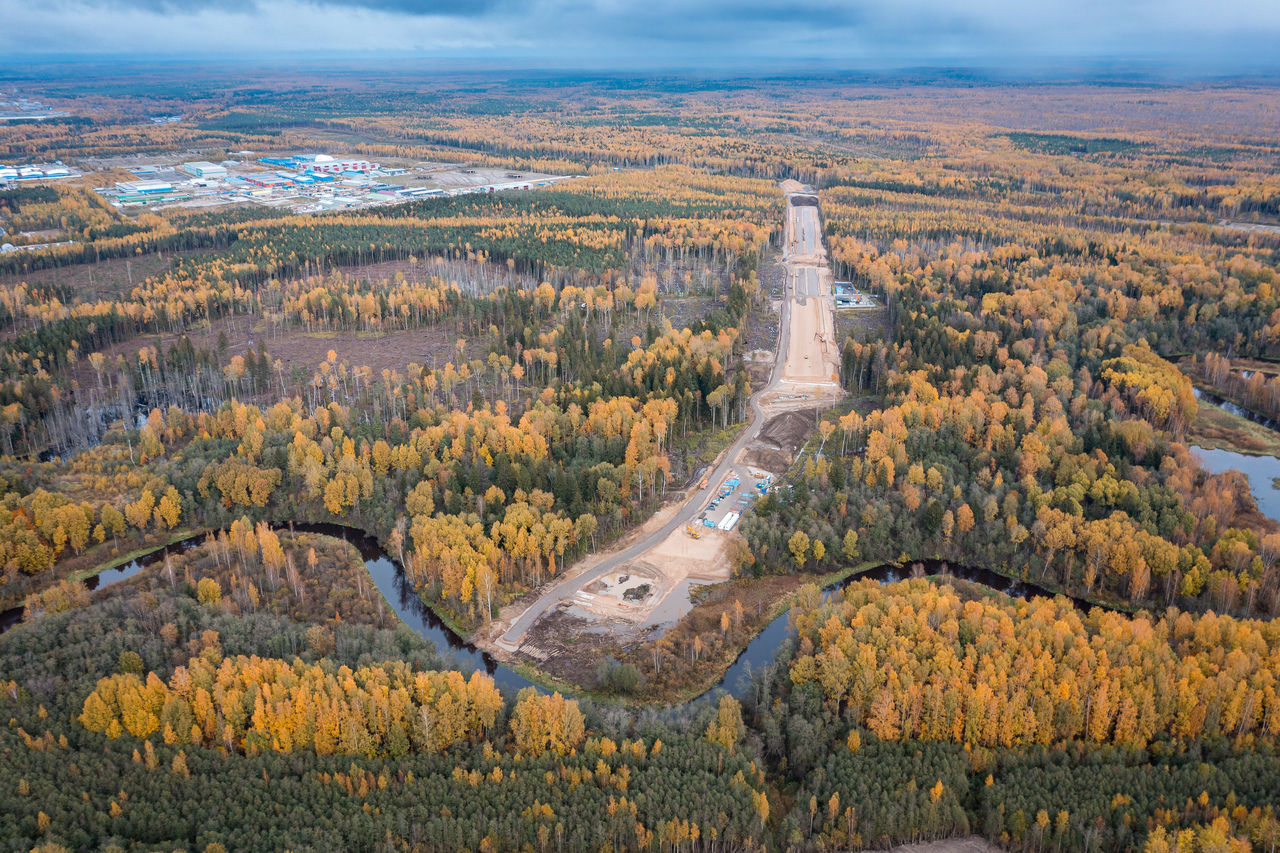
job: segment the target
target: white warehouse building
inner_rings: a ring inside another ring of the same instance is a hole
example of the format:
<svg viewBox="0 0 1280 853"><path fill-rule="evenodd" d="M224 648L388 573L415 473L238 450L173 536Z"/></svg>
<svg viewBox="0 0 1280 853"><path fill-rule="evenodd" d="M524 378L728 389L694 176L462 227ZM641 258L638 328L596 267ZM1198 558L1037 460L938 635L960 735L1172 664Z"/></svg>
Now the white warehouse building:
<svg viewBox="0 0 1280 853"><path fill-rule="evenodd" d="M303 155L296 158L301 170L306 171L329 173L356 172L367 172L378 168L378 164L356 159L340 160L326 154L318 154L316 155Z"/></svg>
<svg viewBox="0 0 1280 853"><path fill-rule="evenodd" d="M188 174L200 178L222 178L226 177L228 173L226 167L205 161L197 161L182 164L181 169Z"/></svg>
<svg viewBox="0 0 1280 853"><path fill-rule="evenodd" d="M154 194L171 192L173 188L171 184L167 182L157 181L129 181L127 182L116 182L116 189L122 193L131 193Z"/></svg>

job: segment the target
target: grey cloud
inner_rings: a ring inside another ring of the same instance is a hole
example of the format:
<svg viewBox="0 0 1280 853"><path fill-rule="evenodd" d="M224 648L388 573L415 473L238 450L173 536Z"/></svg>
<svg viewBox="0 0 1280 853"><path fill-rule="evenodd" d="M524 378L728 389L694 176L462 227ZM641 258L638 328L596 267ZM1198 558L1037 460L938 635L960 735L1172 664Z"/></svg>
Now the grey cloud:
<svg viewBox="0 0 1280 853"><path fill-rule="evenodd" d="M511 5L501 0L323 0L316 5L350 6L378 11L417 16L483 17Z"/></svg>
<svg viewBox="0 0 1280 853"><path fill-rule="evenodd" d="M477 18L493 14L508 3L504 0L306 0L309 4L319 8L353 8L416 17L436 16ZM260 12L264 6L271 5L268 0L164 0L55 0L51 5L62 8L84 8L88 7L126 9L165 15L188 14L215 11L242 13Z"/></svg>
<svg viewBox="0 0 1280 853"><path fill-rule="evenodd" d="M1280 36L1280 4L1272 0L1032 0L798 0L789 3L764 0L49 0L51 7L24 0L0 0L0 21L18 23L0 29L0 53L95 52L137 55L136 32L149 35L144 47L158 52L278 56L290 52L405 52L424 57L449 57L557 67L700 67L837 62L846 67L870 64L922 65L955 62L995 66L1041 62L1044 57L1119 60L1160 58L1172 65L1200 62L1236 63L1257 59L1276 66L1275 39Z"/></svg>

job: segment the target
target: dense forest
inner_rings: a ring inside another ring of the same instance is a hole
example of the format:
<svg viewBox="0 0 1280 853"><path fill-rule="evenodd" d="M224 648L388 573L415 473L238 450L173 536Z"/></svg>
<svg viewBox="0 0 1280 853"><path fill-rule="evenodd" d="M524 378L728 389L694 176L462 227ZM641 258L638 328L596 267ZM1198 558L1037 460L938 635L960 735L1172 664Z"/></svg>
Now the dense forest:
<svg viewBox="0 0 1280 853"><path fill-rule="evenodd" d="M1266 376L1256 372L1234 386L1224 349L1243 361L1275 358L1276 240L1203 229L1122 230L1125 217L1084 216L1075 197L1061 196L1063 224L1050 229L1039 223L1022 191L924 176L919 181L949 191L924 194L920 188L868 189L836 184L823 190L824 222L835 258L849 279L886 294L895 318L892 340L843 341L841 379L852 395L878 394L882 402L829 415L820 450L794 469L786 497L771 496L743 526L754 560L768 568L823 565L856 558L878 561L935 557L982 565L1100 601L1274 615L1280 612L1274 524L1257 520L1235 479L1208 476L1185 448L1200 409L1190 380L1172 360L1192 351L1191 376L1232 393L1264 414L1272 412Z"/></svg>
<svg viewBox="0 0 1280 853"><path fill-rule="evenodd" d="M767 811L762 769L738 746L742 731L718 730L715 740L693 726L658 720L634 730L621 716L560 697L530 693L504 700L487 675L440 671L445 661L410 630L384 621L370 601L381 594L353 578L364 570L350 546L336 539L261 528L216 537L85 606L51 610L3 638L4 705L12 723L0 732L7 782L0 791L6 826L4 849L25 850L41 843L73 849L336 849L380 849L391 832L410 846L433 849L511 849L554 844L575 850L646 849L708 838L729 846L756 846Z"/></svg>
<svg viewBox="0 0 1280 853"><path fill-rule="evenodd" d="M750 388L734 354L749 311L762 299L755 264L776 227L780 201L763 182L725 182L671 169L660 186L640 188L636 176L610 176L572 198L453 200L448 206L466 211L467 238L457 237L463 273L497 264L504 224L532 221L545 231L570 216L581 228L558 238L591 248L604 225L608 243L628 248L613 270L579 258L552 282L528 279L525 260L543 274L567 262L550 243L517 237L502 265L511 273L486 290L433 275L417 284L400 275L379 284L340 270L344 261L379 263L423 250L416 223L455 219L439 202L393 209L376 228L407 242L400 248L363 242L370 233L338 219L281 221L265 233L241 233L228 248L141 283L120 300L67 306L62 317L40 322L29 310L9 351L12 429L5 439L14 452L54 438L76 453L69 463L12 460L5 471L25 484L5 497L16 511L3 544L11 596L58 576L86 551L121 550L182 527L223 527L247 511L252 517L344 519L383 538L428 596L462 626L479 622L512 591L536 585L589 547L616 536L658 504L671 479L691 476L686 459L669 457L668 445L742 415ZM333 350L309 371L286 371L269 349L286 346L296 333L375 334L395 329L444 334L449 346L376 375L370 367L339 360ZM229 357L221 343L197 347L187 330L245 313L264 327L257 347ZM691 325L677 328L661 314L659 289L704 289L708 311ZM102 424L115 414L150 412L137 431ZM28 372L43 362L60 376L33 387ZM14 310L32 306L30 293L18 286ZM157 343L119 343L160 332ZM90 340L105 348L79 358ZM332 272L304 274L329 263Z"/></svg>
<svg viewBox="0 0 1280 853"><path fill-rule="evenodd" d="M48 92L94 106L91 120L12 125L0 133L0 158L62 159L94 167L83 181L0 190L0 222L9 233L58 233L66 244L0 255L0 602L18 623L0 636L2 850L803 850L872 848L970 835L1017 850L1272 850L1280 839L1280 524L1261 511L1243 474L1206 472L1194 448L1209 428L1229 446L1244 433L1211 402L1225 399L1266 429L1280 411L1280 144L1271 138L1280 103L1272 89L945 88L822 80L684 86L670 79L619 89L600 81L390 80L319 87L288 76L254 95L184 84L157 71L143 101L136 80L60 81ZM818 412L794 462L731 534L732 582L691 591L692 613L564 683L507 693L401 624L350 544L303 528L327 521L368 532L402 570L408 588L459 634L474 636L578 562L621 541L691 487L752 414L755 356L773 349L787 178L812 185L835 275L874 297L876 310L836 313L842 398ZM262 206L118 212L91 189L127 178L117 157L194 150L215 161L236 151L313 150L319 141L352 155L579 175L552 188L438 198L310 216ZM707 682L790 605L788 638L746 687L670 708L638 705ZM1024 601L946 577L947 564L973 565L1062 595ZM82 579L178 540L185 543L128 579L93 592ZM939 567L939 576L818 589L880 564ZM152 125L146 111L181 106L183 121Z"/></svg>
<svg viewBox="0 0 1280 853"><path fill-rule="evenodd" d="M799 634L739 702L727 696L649 716L533 691L502 697L484 673L441 672L443 660L415 634L378 614L377 590L354 581L363 570L348 544L318 535L239 526L77 606L50 610L0 640L9 724L0 733L10 783L0 793L14 851L42 843L81 849L333 848L336 833L346 849L383 849L388 835L415 849L737 849L869 846L974 833L1014 848L1109 849L1157 845L1170 837L1203 832L1266 849L1280 837L1274 806L1280 763L1273 747L1278 713L1275 624L1171 611L1159 619L1074 610L1065 600L1018 602L930 580L855 585L825 602L811 586L795 608Z"/></svg>

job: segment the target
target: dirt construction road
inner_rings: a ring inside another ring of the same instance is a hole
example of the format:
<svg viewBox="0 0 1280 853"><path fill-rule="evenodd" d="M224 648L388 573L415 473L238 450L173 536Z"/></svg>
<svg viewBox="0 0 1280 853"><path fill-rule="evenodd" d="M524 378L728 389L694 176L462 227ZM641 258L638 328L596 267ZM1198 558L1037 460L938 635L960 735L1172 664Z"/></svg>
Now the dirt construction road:
<svg viewBox="0 0 1280 853"><path fill-rule="evenodd" d="M784 257L787 273L787 297L783 303L791 308L782 324L788 331L789 347L779 351L779 360L783 362L783 369L775 386L762 392L762 402L769 413L811 405L838 396L838 348L835 341L833 281L821 237L821 224L817 206L790 204L786 229L787 253Z"/></svg>
<svg viewBox="0 0 1280 853"><path fill-rule="evenodd" d="M832 381L833 366L829 356L835 349L833 341L834 335L830 287L817 267L796 267L791 272L789 282L792 292L789 328L792 348L781 379L788 382L824 384Z"/></svg>
<svg viewBox="0 0 1280 853"><path fill-rule="evenodd" d="M751 422L705 478L707 486L693 491L665 523L627 547L578 572L570 571L516 618L495 642L506 651L516 651L532 626L545 615L595 581L650 552L697 517L732 470L739 469L741 452L756 440L770 416L782 410L813 407L818 398L834 399L840 391L833 372L837 367L833 334L834 324L829 272L816 207L788 204L786 229L787 255L783 257L787 270L787 293L782 302L777 353L768 383L750 397ZM784 185L784 189L792 199L796 191Z"/></svg>

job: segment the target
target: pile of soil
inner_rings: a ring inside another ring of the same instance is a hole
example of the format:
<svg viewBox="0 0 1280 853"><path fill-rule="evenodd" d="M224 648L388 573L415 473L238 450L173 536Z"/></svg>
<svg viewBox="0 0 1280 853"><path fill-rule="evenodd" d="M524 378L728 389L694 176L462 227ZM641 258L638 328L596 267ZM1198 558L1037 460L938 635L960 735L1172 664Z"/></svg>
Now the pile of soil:
<svg viewBox="0 0 1280 853"><path fill-rule="evenodd" d="M816 428L816 415L810 410L802 410L782 413L769 420L761 431L757 440L763 444L794 453L807 441Z"/></svg>
<svg viewBox="0 0 1280 853"><path fill-rule="evenodd" d="M780 450L753 445L746 450L741 458L744 463L752 467L779 474L789 467L793 457Z"/></svg>
<svg viewBox="0 0 1280 853"><path fill-rule="evenodd" d="M779 414L768 421L757 438L747 449L742 458L743 463L777 473L785 471L795 459L796 454L816 429L816 417L810 409Z"/></svg>

